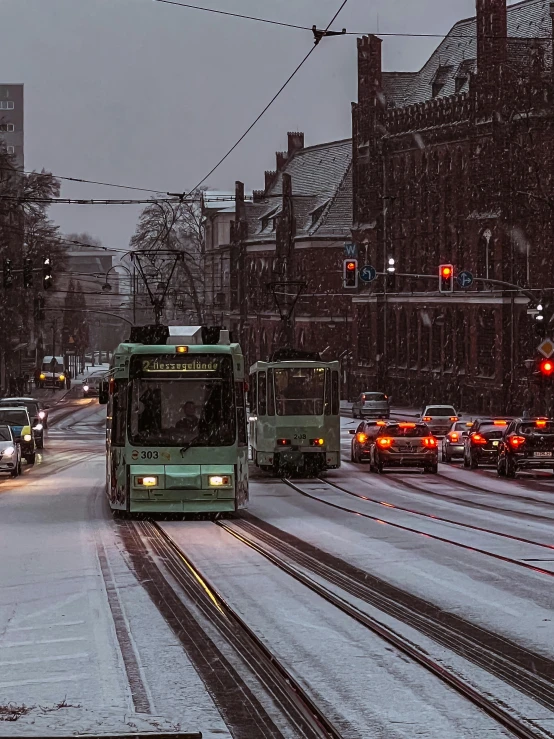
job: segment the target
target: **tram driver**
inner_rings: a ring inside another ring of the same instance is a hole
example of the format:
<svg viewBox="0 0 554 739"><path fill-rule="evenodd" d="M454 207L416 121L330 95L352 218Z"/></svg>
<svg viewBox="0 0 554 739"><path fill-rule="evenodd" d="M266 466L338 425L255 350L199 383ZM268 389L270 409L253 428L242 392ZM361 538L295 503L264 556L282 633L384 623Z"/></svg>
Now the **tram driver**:
<svg viewBox="0 0 554 739"><path fill-rule="evenodd" d="M183 417L176 423L176 429L184 431L189 433L197 430L199 423L199 418L196 413L196 407L194 401L187 401L182 408L183 412Z"/></svg>

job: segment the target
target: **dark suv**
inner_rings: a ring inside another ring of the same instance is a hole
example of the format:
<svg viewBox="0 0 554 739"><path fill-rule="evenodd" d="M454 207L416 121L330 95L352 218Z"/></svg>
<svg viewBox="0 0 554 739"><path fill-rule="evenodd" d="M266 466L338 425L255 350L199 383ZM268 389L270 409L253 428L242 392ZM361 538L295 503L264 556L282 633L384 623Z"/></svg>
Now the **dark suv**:
<svg viewBox="0 0 554 739"><path fill-rule="evenodd" d="M497 419L487 418L485 419L478 419L474 421L465 439L464 452L464 466L477 469L479 465L496 465L500 441L509 422L504 419Z"/></svg>
<svg viewBox="0 0 554 739"><path fill-rule="evenodd" d="M516 419L510 422L500 442L497 466L497 475L515 478L518 471L522 469L534 469L543 468L554 469L554 419L536 418L534 419Z"/></svg>
<svg viewBox="0 0 554 739"><path fill-rule="evenodd" d="M350 434L353 435L351 450L351 461L360 463L365 462L371 462L371 449L377 435L381 428L387 425L386 421L380 420L378 421L364 421L358 425L356 430L350 430Z"/></svg>

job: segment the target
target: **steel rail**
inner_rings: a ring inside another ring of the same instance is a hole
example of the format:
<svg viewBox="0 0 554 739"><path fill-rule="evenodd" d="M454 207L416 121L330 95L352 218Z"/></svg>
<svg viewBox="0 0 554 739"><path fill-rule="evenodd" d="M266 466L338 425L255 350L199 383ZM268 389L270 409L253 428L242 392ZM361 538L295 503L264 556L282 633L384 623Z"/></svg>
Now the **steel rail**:
<svg viewBox="0 0 554 739"><path fill-rule="evenodd" d="M324 480L317 478L322 482L333 487L342 492L356 498L380 505L391 510L396 510L440 522L446 523L473 530L539 547L545 548L553 551L553 560L554 558L554 545L546 544L538 542L521 537L454 520L404 507L400 505L363 495L347 489L328 479ZM420 492L425 492L425 490L410 482L402 480L402 483L407 487Z"/></svg>
<svg viewBox="0 0 554 739"><path fill-rule="evenodd" d="M491 717L498 723L513 733L517 739L544 739L548 734L530 727L511 714L500 705L496 703L440 664L425 652L387 626L354 606L295 568L276 555L235 530L222 520L215 523L247 546L257 552L277 567L336 607L342 612L383 639L433 674Z"/></svg>
<svg viewBox="0 0 554 739"><path fill-rule="evenodd" d="M246 623L236 611L187 556L172 538L157 522L150 520L148 523L157 536L166 554L171 554L174 560L181 567L181 574L193 580L203 597L208 599L225 618L232 625L240 631L259 658L263 668L277 684L282 694L289 703L289 707L281 706L286 712L294 723L294 718L291 714L291 709L299 714L305 725L302 731L302 736L322 737L324 739L342 739L342 735L335 725L330 721L293 676ZM181 578L173 572L178 582ZM241 654L247 663L248 658Z"/></svg>
<svg viewBox="0 0 554 739"><path fill-rule="evenodd" d="M372 520L378 523L388 525L401 530L416 534L469 551L478 553L511 564L530 570L538 574L554 577L554 572L540 568L522 561L498 554L473 546L468 545L414 528L397 523L333 503L303 490L286 478L282 478L283 482L300 494L306 497L336 509ZM320 480L326 484L326 481Z"/></svg>

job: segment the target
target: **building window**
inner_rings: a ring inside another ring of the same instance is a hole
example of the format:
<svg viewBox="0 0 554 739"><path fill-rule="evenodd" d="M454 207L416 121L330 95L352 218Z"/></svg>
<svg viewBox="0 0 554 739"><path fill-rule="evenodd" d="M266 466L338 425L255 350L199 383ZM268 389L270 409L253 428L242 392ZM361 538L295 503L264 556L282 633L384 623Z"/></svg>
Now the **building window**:
<svg viewBox="0 0 554 739"><path fill-rule="evenodd" d="M13 110L14 108L14 102L12 101L0 101L0 110Z"/></svg>
<svg viewBox="0 0 554 739"><path fill-rule="evenodd" d="M0 125L0 132L14 132L15 128L14 124L8 123L3 123L1 124Z"/></svg>
<svg viewBox="0 0 554 739"><path fill-rule="evenodd" d="M11 146L7 146L7 153L10 154L15 154L15 147L10 145Z"/></svg>

